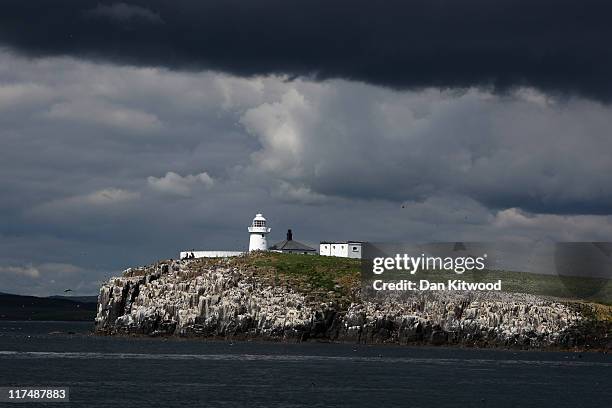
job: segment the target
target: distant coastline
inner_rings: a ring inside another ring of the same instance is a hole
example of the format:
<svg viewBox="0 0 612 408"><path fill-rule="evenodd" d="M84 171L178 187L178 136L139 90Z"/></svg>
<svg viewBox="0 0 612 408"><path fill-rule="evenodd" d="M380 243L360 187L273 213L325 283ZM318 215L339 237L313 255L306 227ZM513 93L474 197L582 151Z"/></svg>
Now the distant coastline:
<svg viewBox="0 0 612 408"><path fill-rule="evenodd" d="M4 320L21 321L27 320L44 321L89 321L93 322L96 314L97 300L97 296L62 296L40 297L0 293L0 321Z"/></svg>

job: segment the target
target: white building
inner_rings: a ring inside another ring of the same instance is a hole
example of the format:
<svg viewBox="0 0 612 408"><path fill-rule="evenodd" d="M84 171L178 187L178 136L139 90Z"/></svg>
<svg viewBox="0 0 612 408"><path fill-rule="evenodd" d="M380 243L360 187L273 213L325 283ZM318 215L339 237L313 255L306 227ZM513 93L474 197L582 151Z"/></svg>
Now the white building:
<svg viewBox="0 0 612 408"><path fill-rule="evenodd" d="M271 228L267 227L267 222L261 213L257 213L253 219L251 224L248 228L249 236L249 252L259 250L264 251L269 250L275 252L287 253L316 254L316 249L312 248L293 239L292 231L288 230L286 239L268 248L267 235L271 232ZM341 241L327 242L325 241L320 243L319 254L322 256L329 256L362 259L362 247L363 243L359 241ZM240 251L195 250L180 251L180 259L211 258L218 258L239 256L246 252Z"/></svg>
<svg viewBox="0 0 612 408"><path fill-rule="evenodd" d="M266 235L272 230L266 226L266 220L261 213L258 213L253 220L251 226L248 227L250 237L249 244L249 251L260 250L267 250L267 242ZM207 250L191 250L189 251L181 251L179 255L181 259L212 258L221 258L238 256L244 254L244 251L229 251Z"/></svg>
<svg viewBox="0 0 612 408"><path fill-rule="evenodd" d="M362 255L362 242L358 241L339 241L331 242L325 241L320 243L319 255L324 256L333 256L340 257L361 259Z"/></svg>
<svg viewBox="0 0 612 408"><path fill-rule="evenodd" d="M251 226L247 227L250 234L249 247L249 252L257 250L267 250L267 240L266 235L272 230L266 226L266 220L261 213L258 213L253 220Z"/></svg>

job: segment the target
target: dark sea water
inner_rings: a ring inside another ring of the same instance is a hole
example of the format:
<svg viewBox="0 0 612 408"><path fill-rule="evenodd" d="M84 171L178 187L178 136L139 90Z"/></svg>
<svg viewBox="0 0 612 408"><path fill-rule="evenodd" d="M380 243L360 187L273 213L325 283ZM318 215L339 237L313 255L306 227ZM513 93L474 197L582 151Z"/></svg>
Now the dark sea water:
<svg viewBox="0 0 612 408"><path fill-rule="evenodd" d="M0 386L69 386L71 403L35 403L30 406L117 407L155 406L160 407L513 407L612 407L612 356L599 353L556 353L385 346L357 346L342 344L298 344L239 342L234 343L176 339L99 337L90 334L91 324L60 322L0 322ZM49 334L70 331L76 334Z"/></svg>

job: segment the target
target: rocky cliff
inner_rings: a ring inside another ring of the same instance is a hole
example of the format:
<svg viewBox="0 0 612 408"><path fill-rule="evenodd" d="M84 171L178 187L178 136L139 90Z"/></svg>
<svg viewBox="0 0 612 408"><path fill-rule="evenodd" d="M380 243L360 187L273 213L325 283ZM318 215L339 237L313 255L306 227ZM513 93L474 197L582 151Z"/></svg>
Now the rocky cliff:
<svg viewBox="0 0 612 408"><path fill-rule="evenodd" d="M129 334L271 339L300 341L312 339L366 343L383 343L518 347L524 348L605 347L612 339L609 334L610 324L597 320L595 307L584 303L567 302L526 294L487 292L428 292L393 298L388 296L366 300L360 298L357 270L352 264L341 273L326 275L318 264L302 276L291 272L279 254L258 254L232 259L165 261L141 268L127 269L121 277L112 278L100 288L95 330L101 334Z"/></svg>

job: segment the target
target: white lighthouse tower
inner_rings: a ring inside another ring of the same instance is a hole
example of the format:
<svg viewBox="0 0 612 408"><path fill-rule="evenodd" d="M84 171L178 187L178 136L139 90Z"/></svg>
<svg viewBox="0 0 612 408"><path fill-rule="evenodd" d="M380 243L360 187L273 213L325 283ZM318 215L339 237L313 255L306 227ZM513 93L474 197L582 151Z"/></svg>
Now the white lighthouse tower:
<svg viewBox="0 0 612 408"><path fill-rule="evenodd" d="M266 220L260 212L254 218L252 224L248 228L249 233L250 233L249 252L257 250L267 250L267 240L266 235L272 230L266 226Z"/></svg>

